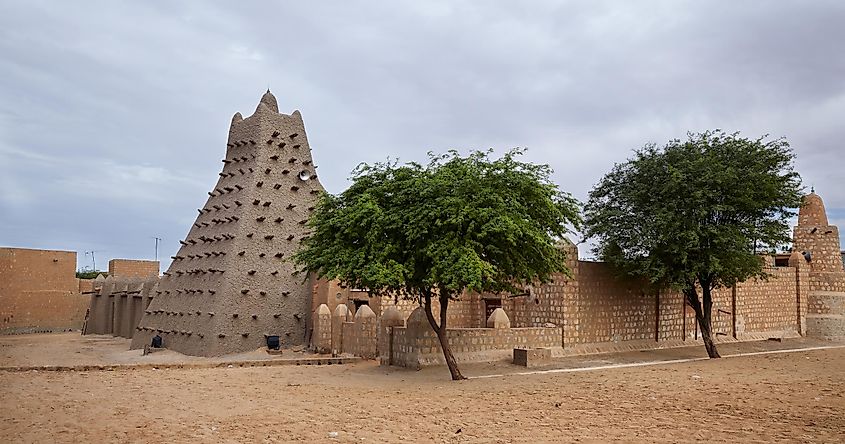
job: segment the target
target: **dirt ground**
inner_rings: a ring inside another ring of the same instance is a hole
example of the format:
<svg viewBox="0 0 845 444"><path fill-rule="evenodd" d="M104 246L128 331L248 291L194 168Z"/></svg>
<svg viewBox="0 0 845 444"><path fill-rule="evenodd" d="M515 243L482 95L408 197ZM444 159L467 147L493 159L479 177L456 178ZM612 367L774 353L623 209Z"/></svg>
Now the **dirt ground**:
<svg viewBox="0 0 845 444"><path fill-rule="evenodd" d="M845 435L845 348L831 349L569 373L514 375L450 382L443 367L416 371L380 368L372 362L314 367L229 368L95 371L25 372L0 371L0 442L345 442L604 442L615 440L630 442L842 442ZM468 375L492 374L510 366L502 364L492 367L466 366ZM7 341L0 349L2 359L23 354ZM661 354L649 353L639 359L651 359ZM701 353L692 349L671 354ZM619 362L607 356L600 362Z"/></svg>
<svg viewBox="0 0 845 444"><path fill-rule="evenodd" d="M212 358L207 358L185 355L169 350L163 350L144 356L139 349L129 350L131 340L107 335L82 335L78 332L66 332L64 333L16 335L10 336L0 336L0 369L12 366L47 366L108 365L214 363L241 361L255 361L304 358L318 356L313 354L286 350L280 355L271 355L262 350L253 351Z"/></svg>

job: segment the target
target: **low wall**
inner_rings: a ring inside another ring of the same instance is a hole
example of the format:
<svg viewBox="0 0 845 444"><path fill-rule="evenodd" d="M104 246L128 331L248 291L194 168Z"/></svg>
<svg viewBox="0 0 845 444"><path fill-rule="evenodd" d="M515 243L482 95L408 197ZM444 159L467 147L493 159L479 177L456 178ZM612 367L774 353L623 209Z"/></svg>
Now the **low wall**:
<svg viewBox="0 0 845 444"><path fill-rule="evenodd" d="M331 349L337 351L361 357L365 359L374 359L378 356L377 343L377 319L374 313L369 308L365 306L357 313L352 322L345 321L341 323L336 323L322 324L330 329L328 333L324 331L316 330L314 336L317 337L327 336L332 337L337 337L338 343L331 344ZM339 324L341 331L340 335L332 335L330 330ZM312 343L312 348L317 346Z"/></svg>
<svg viewBox="0 0 845 444"><path fill-rule="evenodd" d="M508 359L513 347L553 347L556 355L563 349L575 353L598 353L602 350L663 348L699 344L701 337L693 309L679 291L655 290L637 280L621 278L612 272L609 264L572 260L573 276L555 275L552 283L534 286L519 295L466 294L456 301L450 302L448 332L453 352L460 363ZM813 297L806 260L797 257L790 259L790 266L776 268L773 261L766 262L767 279L750 279L733 287L713 290L712 326L715 342L725 342L801 336L809 326L820 331L819 336L831 337L843 328L839 318L827 314L828 299ZM399 324L407 317L407 327L378 327L377 350L381 363L416 368L444 363L438 340L418 304L382 298L378 306L381 312L397 311ZM359 355L363 353L357 341L359 336L347 316L344 323L331 330L332 349ZM508 330L483 329L489 311L498 305L512 321ZM825 318L807 323L809 311ZM367 355L371 354L372 337L365 338Z"/></svg>
<svg viewBox="0 0 845 444"><path fill-rule="evenodd" d="M511 360L513 348L560 347L561 328L531 327L522 328L465 328L447 329L447 335L451 350L459 363ZM438 338L433 330L413 327L392 327L389 341L389 355L383 364L419 369L426 366L446 365Z"/></svg>

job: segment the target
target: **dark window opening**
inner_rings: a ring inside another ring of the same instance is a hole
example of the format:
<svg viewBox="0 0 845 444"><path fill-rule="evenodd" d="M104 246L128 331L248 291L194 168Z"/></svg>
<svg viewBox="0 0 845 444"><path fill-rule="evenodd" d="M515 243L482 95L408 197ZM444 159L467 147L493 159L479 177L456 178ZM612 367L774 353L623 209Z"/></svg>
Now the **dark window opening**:
<svg viewBox="0 0 845 444"><path fill-rule="evenodd" d="M501 299L485 299L485 323L490 316L496 308L501 308L502 304Z"/></svg>

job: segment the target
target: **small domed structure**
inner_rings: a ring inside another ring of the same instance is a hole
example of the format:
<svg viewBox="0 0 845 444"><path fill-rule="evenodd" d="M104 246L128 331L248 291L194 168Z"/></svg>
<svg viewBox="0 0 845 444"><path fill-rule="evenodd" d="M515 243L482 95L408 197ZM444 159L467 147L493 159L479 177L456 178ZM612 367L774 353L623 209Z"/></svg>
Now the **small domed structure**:
<svg viewBox="0 0 845 444"><path fill-rule="evenodd" d="M500 307L494 310L489 317L486 322L487 328L510 328L510 322L509 318L503 309Z"/></svg>
<svg viewBox="0 0 845 444"><path fill-rule="evenodd" d="M343 304L338 304L333 313L333 318L338 318L346 321L350 320L351 316L350 311L347 306Z"/></svg>
<svg viewBox="0 0 845 444"><path fill-rule="evenodd" d="M357 322L359 319L370 318L375 318L376 316L372 309L367 305L362 305L356 313L354 317Z"/></svg>
<svg viewBox="0 0 845 444"><path fill-rule="evenodd" d="M411 313L406 321L406 325L409 331L413 331L415 335L421 332L431 330L431 328L424 310L422 307L416 307Z"/></svg>
<svg viewBox="0 0 845 444"><path fill-rule="evenodd" d="M320 305L317 310L317 315L321 316L323 315L331 317L331 312L327 305L325 304L320 304Z"/></svg>
<svg viewBox="0 0 845 444"><path fill-rule="evenodd" d="M805 257L802 253L797 251L793 251L790 255L788 261L788 265L791 267L798 267L802 265L806 265L807 261Z"/></svg>

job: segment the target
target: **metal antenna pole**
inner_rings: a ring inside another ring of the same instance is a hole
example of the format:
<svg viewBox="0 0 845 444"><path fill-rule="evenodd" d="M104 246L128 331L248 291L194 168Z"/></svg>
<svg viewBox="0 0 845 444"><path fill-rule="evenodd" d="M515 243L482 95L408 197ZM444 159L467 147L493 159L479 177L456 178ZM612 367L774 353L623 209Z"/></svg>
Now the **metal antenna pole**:
<svg viewBox="0 0 845 444"><path fill-rule="evenodd" d="M162 239L159 237L153 237L155 241L155 260L157 261L159 260L158 255L158 247L159 243Z"/></svg>
<svg viewBox="0 0 845 444"><path fill-rule="evenodd" d="M93 250L89 251L87 251L86 250L85 255L89 255L90 254L92 258L92 271L97 271L96 268L95 256L94 255L95 251Z"/></svg>

